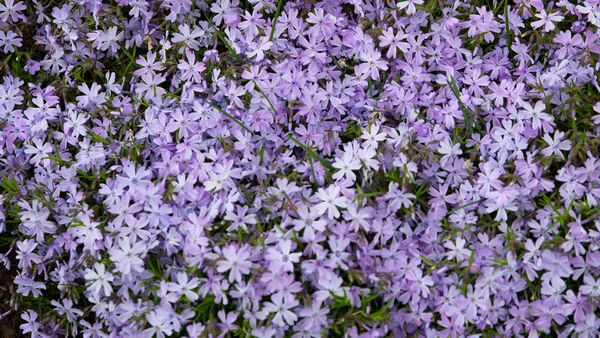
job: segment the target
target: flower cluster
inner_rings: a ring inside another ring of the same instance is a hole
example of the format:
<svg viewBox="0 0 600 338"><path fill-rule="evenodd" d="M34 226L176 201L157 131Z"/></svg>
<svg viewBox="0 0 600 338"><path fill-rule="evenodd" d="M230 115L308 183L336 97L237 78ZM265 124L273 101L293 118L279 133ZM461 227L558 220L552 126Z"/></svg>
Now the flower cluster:
<svg viewBox="0 0 600 338"><path fill-rule="evenodd" d="M0 183L0 262L15 275L12 307L21 314L20 331L34 337L387 337L600 337L600 87L597 82L600 47L600 1L483 1L416 0L390 1L349 0L295 1L271 0L84 0L28 1L0 0Z"/></svg>

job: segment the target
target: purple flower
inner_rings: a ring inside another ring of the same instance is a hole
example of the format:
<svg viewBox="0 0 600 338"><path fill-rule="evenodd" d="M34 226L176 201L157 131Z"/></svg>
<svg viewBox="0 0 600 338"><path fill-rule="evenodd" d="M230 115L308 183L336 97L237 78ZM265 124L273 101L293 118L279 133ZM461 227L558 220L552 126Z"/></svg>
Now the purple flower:
<svg viewBox="0 0 600 338"><path fill-rule="evenodd" d="M120 238L118 241L118 248L114 247L109 250L110 258L115 264L117 271L126 275L130 274L131 271L142 272L144 267L144 261L142 259L146 252L145 245L140 242L132 242L128 239Z"/></svg>
<svg viewBox="0 0 600 338"><path fill-rule="evenodd" d="M239 248L234 245L230 245L222 250L224 259L217 262L217 272L224 272L229 271L229 275L228 279L231 283L234 280L241 282L242 276L250 273L250 268L252 267L252 263L248 259L250 258L250 254L245 246Z"/></svg>
<svg viewBox="0 0 600 338"><path fill-rule="evenodd" d="M6 75L0 81L0 228L5 248L0 260L12 273L23 321L19 332L33 336L140 337L254 335L260 337L318 337L346 333L351 337L457 337L492 333L499 336L598 336L595 308L600 292L599 152L600 114L598 74L600 6L596 1L506 1L493 8L483 2L378 1L142 0L63 2L5 0L0 5L0 50Z"/></svg>
<svg viewBox="0 0 600 338"><path fill-rule="evenodd" d="M72 323L80 316L83 315L83 311L73 308L73 303L70 299L65 299L62 304L58 302L55 301L51 301L51 304L55 307L57 312L62 315L65 315L68 321Z"/></svg>
<svg viewBox="0 0 600 338"><path fill-rule="evenodd" d="M288 240L283 240L278 244L278 249L272 248L268 248L264 257L270 261L270 265L274 270L283 269L283 271L288 271L290 272L294 270L294 263L298 263L300 258L303 255L300 253L291 253L292 248L292 242Z"/></svg>
<svg viewBox="0 0 600 338"><path fill-rule="evenodd" d="M99 263L94 263L94 269L86 269L85 279L92 282L88 290L93 293L98 294L103 290L104 295L108 297L112 294L113 290L111 284L114 280L114 277L111 273L107 272L104 265Z"/></svg>
<svg viewBox="0 0 600 338"><path fill-rule="evenodd" d="M293 325L297 321L297 317L295 313L289 310L295 307L299 304L297 300L286 297L279 293L277 293L271 296L271 302L264 302L264 310L270 313L275 313L275 316L273 318L273 323L281 327L287 325Z"/></svg>

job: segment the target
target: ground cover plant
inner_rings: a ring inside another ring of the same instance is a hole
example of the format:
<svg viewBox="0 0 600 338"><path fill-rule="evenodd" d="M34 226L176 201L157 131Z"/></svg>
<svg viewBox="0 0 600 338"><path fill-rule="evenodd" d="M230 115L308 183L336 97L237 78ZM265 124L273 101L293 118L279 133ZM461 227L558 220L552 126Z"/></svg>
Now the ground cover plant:
<svg viewBox="0 0 600 338"><path fill-rule="evenodd" d="M598 82L600 45L600 1L482 0L463 1L271 0L0 0L0 261L4 267L0 288L0 309L14 327L1 330L28 337L558 337L596 337L600 335L600 99Z"/></svg>

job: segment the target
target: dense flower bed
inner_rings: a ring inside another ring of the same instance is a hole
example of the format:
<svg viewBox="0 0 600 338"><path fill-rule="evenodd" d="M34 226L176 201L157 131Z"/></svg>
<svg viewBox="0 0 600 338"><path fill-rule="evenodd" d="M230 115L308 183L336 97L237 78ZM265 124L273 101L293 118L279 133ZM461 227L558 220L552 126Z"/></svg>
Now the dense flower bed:
<svg viewBox="0 0 600 338"><path fill-rule="evenodd" d="M21 311L21 331L34 337L508 337L597 337L600 329L600 95L597 80L600 45L600 1L412 0L398 2L357 0L289 1L267 0L77 0L25 1L3 0L0 6L0 173L1 263L16 273L13 311Z"/></svg>

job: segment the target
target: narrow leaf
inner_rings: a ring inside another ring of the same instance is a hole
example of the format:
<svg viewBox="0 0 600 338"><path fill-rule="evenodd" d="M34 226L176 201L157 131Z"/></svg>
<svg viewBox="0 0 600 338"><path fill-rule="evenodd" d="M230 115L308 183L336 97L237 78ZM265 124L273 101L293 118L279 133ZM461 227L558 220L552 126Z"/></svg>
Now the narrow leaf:
<svg viewBox="0 0 600 338"><path fill-rule="evenodd" d="M273 39L276 26L278 18L279 18L281 11L283 0L279 0L278 3L275 15L273 19L273 20L269 41L272 41Z"/></svg>
<svg viewBox="0 0 600 338"><path fill-rule="evenodd" d="M235 117L228 113L220 107L219 106L208 101L206 101L207 103L232 120L245 130L252 134L254 134L251 129L244 125L242 121L241 121Z"/></svg>
<svg viewBox="0 0 600 338"><path fill-rule="evenodd" d="M297 139L290 134L288 134L288 138L303 149L307 154L316 160L322 163L324 167L328 169L330 171L336 171L336 170L329 161L326 160L314 152L312 149L298 141Z"/></svg>

